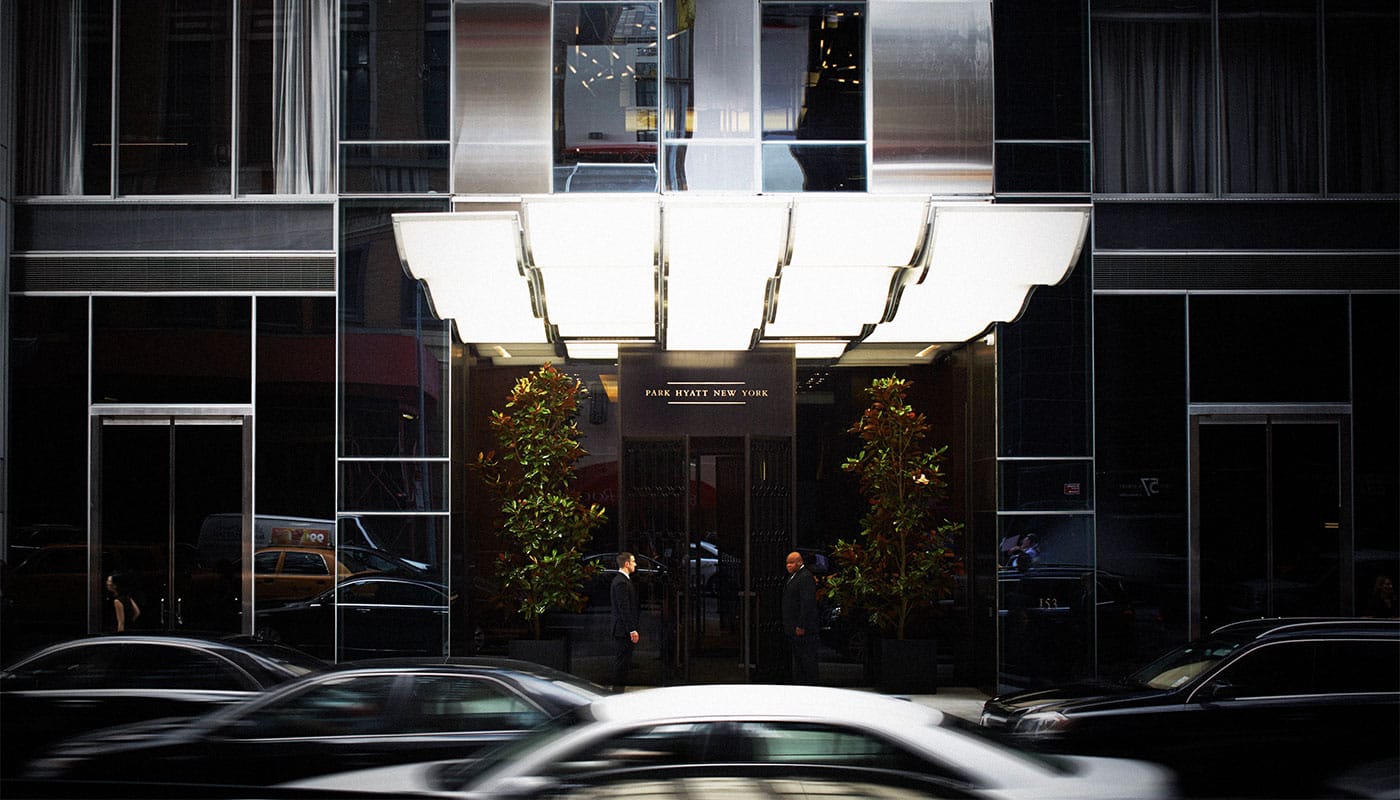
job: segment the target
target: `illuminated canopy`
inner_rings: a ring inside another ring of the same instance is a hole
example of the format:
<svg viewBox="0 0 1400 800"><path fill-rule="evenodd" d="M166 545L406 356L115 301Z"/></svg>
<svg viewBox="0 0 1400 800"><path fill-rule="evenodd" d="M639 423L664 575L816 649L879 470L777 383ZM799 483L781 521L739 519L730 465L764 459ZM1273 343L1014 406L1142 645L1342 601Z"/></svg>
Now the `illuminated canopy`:
<svg viewBox="0 0 1400 800"><path fill-rule="evenodd" d="M1056 285L1072 270L1085 238L1090 214L1088 205L1009 205L904 195L634 195L578 194L456 199L455 212L394 215L395 236L407 274L424 282L438 316L454 320L461 338L492 358L615 358L618 343L651 342L672 350L745 350L770 342L795 343L798 357L854 364L904 364L930 360L934 345L975 339L995 323L1015 320L1036 285Z"/></svg>

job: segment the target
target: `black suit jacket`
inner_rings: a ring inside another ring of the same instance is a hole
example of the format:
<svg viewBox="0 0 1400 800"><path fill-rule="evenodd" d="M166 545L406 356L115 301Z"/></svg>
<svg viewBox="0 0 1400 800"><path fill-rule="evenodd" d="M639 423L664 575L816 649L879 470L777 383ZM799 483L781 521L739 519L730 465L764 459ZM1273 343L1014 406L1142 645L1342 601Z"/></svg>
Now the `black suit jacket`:
<svg viewBox="0 0 1400 800"><path fill-rule="evenodd" d="M795 637L795 628L804 628L804 636L817 636L819 623L816 599L816 588L814 576L805 566L790 576L784 587L782 612L784 635L790 638Z"/></svg>
<svg viewBox="0 0 1400 800"><path fill-rule="evenodd" d="M632 580L620 571L613 579L610 589L610 595L612 615L612 636L623 638L639 628L639 606L637 592Z"/></svg>

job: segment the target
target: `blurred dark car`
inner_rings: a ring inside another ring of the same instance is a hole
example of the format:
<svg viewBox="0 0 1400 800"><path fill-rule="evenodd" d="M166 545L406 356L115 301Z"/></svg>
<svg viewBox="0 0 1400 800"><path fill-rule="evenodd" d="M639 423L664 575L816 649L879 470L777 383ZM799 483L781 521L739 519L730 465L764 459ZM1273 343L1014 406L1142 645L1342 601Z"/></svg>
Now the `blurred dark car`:
<svg viewBox="0 0 1400 800"><path fill-rule="evenodd" d="M13 663L0 674L0 750L4 774L12 775L31 755L50 743L85 731L163 717L192 716L257 695L274 686L328 667L327 663L290 648L240 636L214 637L149 634L94 636L51 645Z"/></svg>
<svg viewBox="0 0 1400 800"><path fill-rule="evenodd" d="M985 702L982 725L1007 733L1015 742L1049 752L1132 756L1154 760L1178 770L1183 791L1191 795L1217 797L1329 797L1331 777L1400 755L1400 620L1277 618L1238 622L1216 629L1208 637L1170 651L1119 682L1075 685L997 696Z"/></svg>
<svg viewBox="0 0 1400 800"><path fill-rule="evenodd" d="M458 603L458 596L443 585L435 582L381 575L369 575L342 580L338 585L306 600L268 608L258 608L256 612L256 631L259 639L284 643L321 657L347 659L417 656L440 656L446 651L447 623L451 612ZM334 635L339 628L339 653L335 652Z"/></svg>
<svg viewBox="0 0 1400 800"><path fill-rule="evenodd" d="M159 785L266 786L334 771L378 767L425 760L468 757L482 747L497 745L602 696L602 688L545 667L507 659L440 659L430 660L385 660L361 663L311 675L238 706L188 720L164 720L100 731L64 742L32 762L21 780L61 796L65 782L97 783L111 790L110 796L156 796Z"/></svg>
<svg viewBox="0 0 1400 800"><path fill-rule="evenodd" d="M297 788L380 792L393 797L437 793L464 798L681 798L715 800L768 797L801 798L983 798L999 800L1124 800L1171 797L1170 776L1164 768L1138 761L1080 757L1046 758L1011 749L989 737L976 725L912 701L864 691L808 686L744 684L663 687L609 696L577 711L566 723L553 724L469 762L422 763L391 769L348 770L290 784Z"/></svg>

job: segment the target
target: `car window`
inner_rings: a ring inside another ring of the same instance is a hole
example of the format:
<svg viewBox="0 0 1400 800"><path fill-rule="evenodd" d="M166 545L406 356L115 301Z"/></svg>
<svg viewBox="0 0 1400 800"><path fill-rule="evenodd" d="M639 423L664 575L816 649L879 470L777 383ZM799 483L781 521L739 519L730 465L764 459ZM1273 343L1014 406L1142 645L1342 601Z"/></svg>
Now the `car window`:
<svg viewBox="0 0 1400 800"><path fill-rule="evenodd" d="M927 771L930 766L927 761L884 739L866 732L841 726L810 723L769 722L745 722L738 725L738 735L731 738L739 750L738 759L774 763L818 764L838 766L854 766L898 770Z"/></svg>
<svg viewBox="0 0 1400 800"><path fill-rule="evenodd" d="M1400 693L1400 642L1382 640L1376 641L1358 640L1332 642L1321 652L1317 672L1317 691L1331 693Z"/></svg>
<svg viewBox="0 0 1400 800"><path fill-rule="evenodd" d="M379 734L393 731L393 723L388 712L395 676L376 676L347 677L317 682L299 692L277 698L272 702L255 707L238 716L225 729L231 738L247 739L320 737Z"/></svg>
<svg viewBox="0 0 1400 800"><path fill-rule="evenodd" d="M270 552L260 552L255 554L254 565L255 574L275 574L277 570L278 559L281 553L277 551Z"/></svg>
<svg viewBox="0 0 1400 800"><path fill-rule="evenodd" d="M319 553L293 552L285 552L282 567L282 574L307 575L329 575L329 569L323 555Z"/></svg>
<svg viewBox="0 0 1400 800"><path fill-rule="evenodd" d="M389 559L369 551L348 548L339 550L339 558L346 568L352 572L362 572L374 570L387 572L393 570L396 565Z"/></svg>
<svg viewBox="0 0 1400 800"><path fill-rule="evenodd" d="M148 644L133 644L125 648L112 681L113 687L150 689L173 688L201 690L245 691L257 688L237 669L225 660L191 647L152 643Z"/></svg>
<svg viewBox="0 0 1400 800"><path fill-rule="evenodd" d="M1312 642L1283 642L1264 645L1242 655L1211 680L1211 685L1229 697L1258 697L1309 694L1316 692L1315 669L1318 653L1322 643Z"/></svg>
<svg viewBox="0 0 1400 800"><path fill-rule="evenodd" d="M546 773L553 776L581 775L602 770L706 763L707 742L713 738L717 742L723 737L720 723L708 722L674 723L634 728L608 736L564 757L550 766Z"/></svg>
<svg viewBox="0 0 1400 800"><path fill-rule="evenodd" d="M67 647L55 652L39 656L13 670L14 676L6 680L5 687L8 691L29 690L63 690L103 688L107 686L107 680L123 646L118 644L96 644L87 646Z"/></svg>
<svg viewBox="0 0 1400 800"><path fill-rule="evenodd" d="M1214 638L1208 640L1187 644L1172 650L1145 666L1130 677L1128 682L1156 689L1172 689L1187 683L1214 666L1241 646L1244 642L1222 638Z"/></svg>
<svg viewBox="0 0 1400 800"><path fill-rule="evenodd" d="M544 722L548 716L538 708L494 680L473 676L451 675L419 675L413 677L413 685L406 704L404 728L406 732L434 732L520 730L532 728Z"/></svg>

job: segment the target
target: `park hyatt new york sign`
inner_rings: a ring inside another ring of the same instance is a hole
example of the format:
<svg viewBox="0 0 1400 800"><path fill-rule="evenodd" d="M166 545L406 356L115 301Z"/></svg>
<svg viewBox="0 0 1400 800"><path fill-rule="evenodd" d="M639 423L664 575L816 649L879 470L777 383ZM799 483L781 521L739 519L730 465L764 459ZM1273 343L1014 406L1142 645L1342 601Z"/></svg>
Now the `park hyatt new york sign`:
<svg viewBox="0 0 1400 800"><path fill-rule="evenodd" d="M791 348L764 349L748 352L660 352L647 348L619 352L619 387L622 436L791 436L795 428L795 360Z"/></svg>

